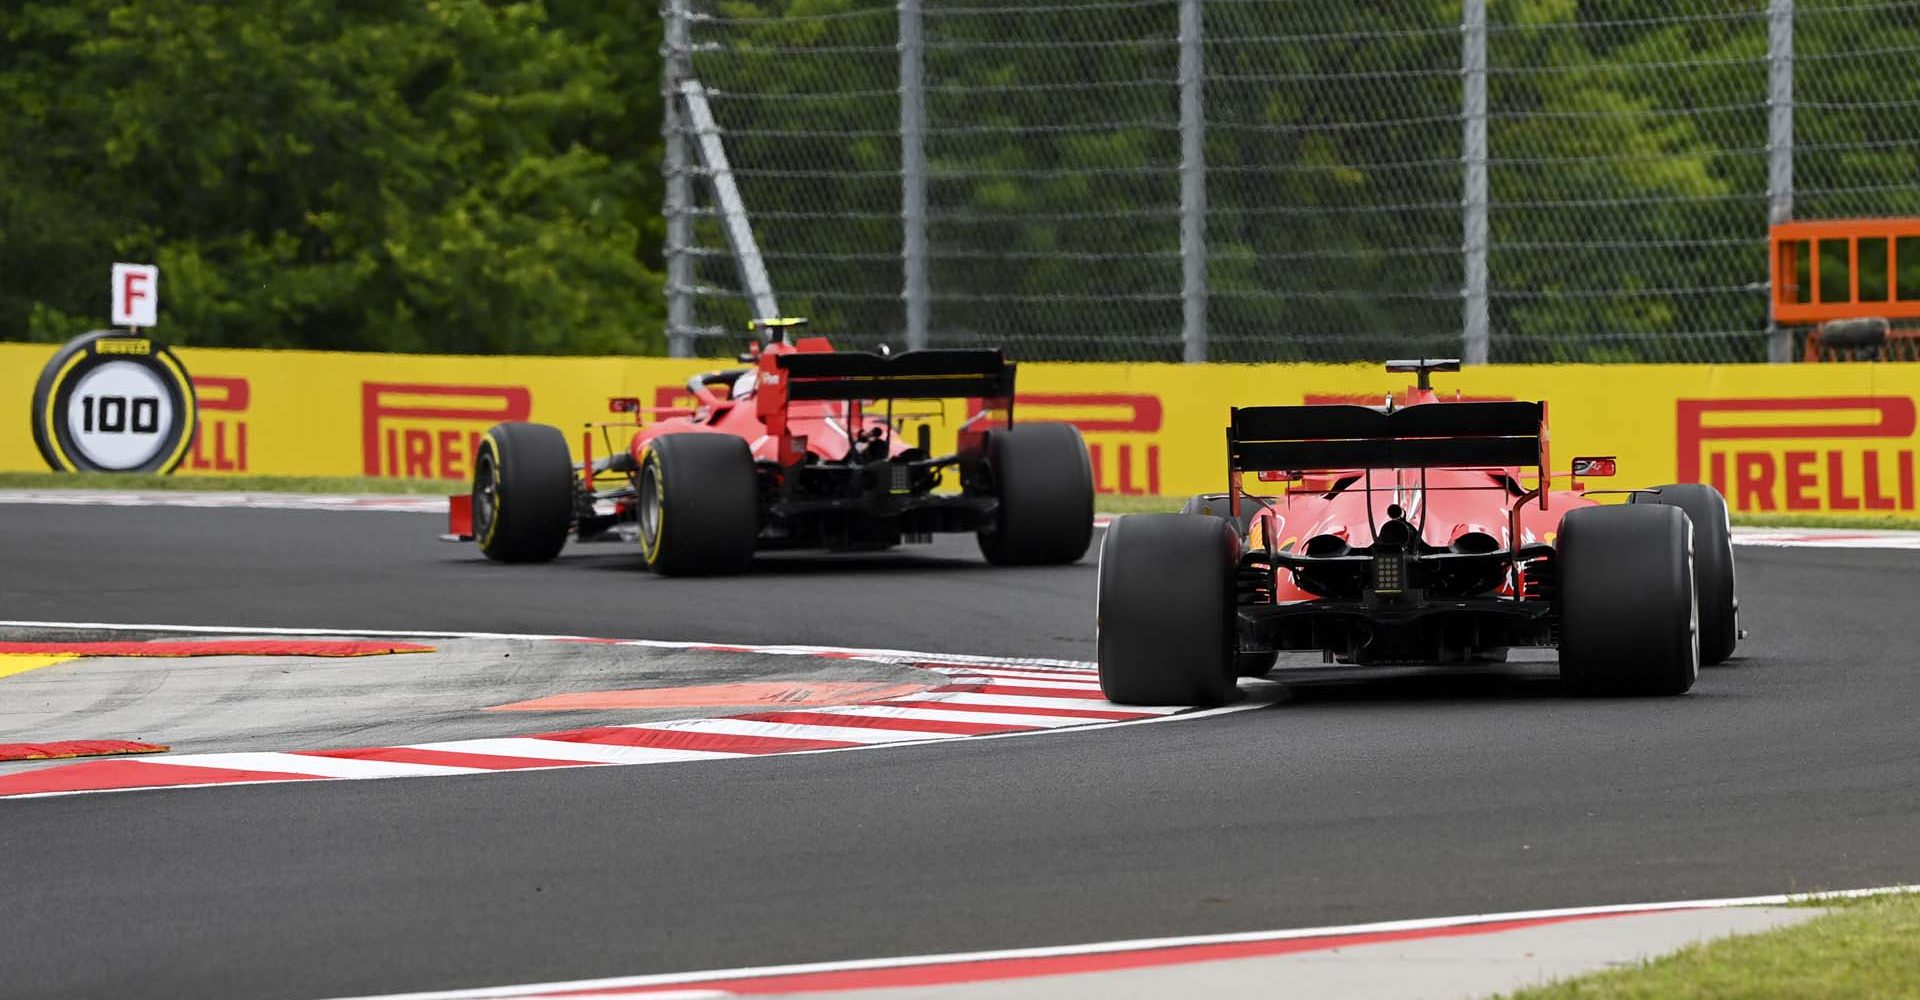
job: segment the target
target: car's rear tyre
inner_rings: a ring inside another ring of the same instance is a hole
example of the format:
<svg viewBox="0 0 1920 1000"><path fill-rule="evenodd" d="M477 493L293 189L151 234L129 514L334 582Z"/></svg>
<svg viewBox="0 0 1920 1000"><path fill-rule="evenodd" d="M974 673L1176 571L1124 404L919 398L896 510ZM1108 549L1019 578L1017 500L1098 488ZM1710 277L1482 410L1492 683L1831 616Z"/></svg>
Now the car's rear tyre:
<svg viewBox="0 0 1920 1000"><path fill-rule="evenodd" d="M1172 513L1119 517L1108 527L1100 553L1097 600L1097 659L1102 694L1120 704L1213 706L1227 703L1236 693L1236 649L1234 573L1241 544L1230 520Z"/></svg>
<svg viewBox="0 0 1920 1000"><path fill-rule="evenodd" d="M1721 493L1712 486L1701 484L1669 484L1653 492L1632 494L1631 503L1675 506L1684 511L1692 522L1695 581L1699 602L1701 662L1705 665L1717 665L1732 657L1738 642L1738 603L1735 584L1735 565L1727 503Z"/></svg>
<svg viewBox="0 0 1920 1000"><path fill-rule="evenodd" d="M745 441L731 435L684 433L666 435L652 440L639 472L636 502L640 545L648 568L663 575L680 576L729 574L746 570L751 563L759 530L759 489L753 459Z"/></svg>
<svg viewBox="0 0 1920 1000"><path fill-rule="evenodd" d="M513 563L550 561L558 555L571 532L575 492L574 467L566 438L559 429L547 425L520 422L495 424L486 434L475 457L472 502L474 538L489 559Z"/></svg>
<svg viewBox="0 0 1920 1000"><path fill-rule="evenodd" d="M995 485L998 503L993 523L978 533L979 548L988 561L997 565L1039 565L1075 562L1084 556L1091 544L1094 492L1092 470L1084 441L1076 427L1059 423L1020 424L1008 430L989 433L986 460Z"/></svg>
<svg viewBox="0 0 1920 1000"><path fill-rule="evenodd" d="M1624 505L1573 509L1562 518L1556 543L1559 566L1560 610L1559 662L1562 679L1577 692L1598 695L1645 696L1679 695L1690 689L1697 678L1700 657L1691 522L1677 506Z"/></svg>

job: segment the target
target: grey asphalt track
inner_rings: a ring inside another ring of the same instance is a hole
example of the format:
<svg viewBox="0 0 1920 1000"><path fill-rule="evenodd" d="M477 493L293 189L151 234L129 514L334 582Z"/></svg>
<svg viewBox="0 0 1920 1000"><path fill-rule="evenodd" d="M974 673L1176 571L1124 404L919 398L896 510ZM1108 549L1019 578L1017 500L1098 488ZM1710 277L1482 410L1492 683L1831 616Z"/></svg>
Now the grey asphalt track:
<svg viewBox="0 0 1920 1000"><path fill-rule="evenodd" d="M0 802L0 994L10 997L324 996L1330 924L1464 913L1877 885L1920 880L1919 552L1740 549L1744 619L1754 633L1735 664L1709 671L1687 698L1642 701L1570 700L1538 674L1300 686L1270 709L1186 722L851 754L432 779L238 787ZM584 547L548 567L497 567L432 540L432 519L411 515L13 506L0 509L0 618L482 630L886 646L1019 655L1090 657L1092 567L989 571L962 538L925 555L782 559L739 581L662 581L645 576L628 550Z"/></svg>
<svg viewBox="0 0 1920 1000"><path fill-rule="evenodd" d="M0 505L0 619L513 632L607 637L844 645L1028 656L1090 656L1091 558L1082 568L999 571L983 562L970 535L880 554L778 554L761 558L751 578L666 580L648 574L629 543L572 544L554 564L509 566L486 561L473 545L438 542L445 519L402 513Z"/></svg>

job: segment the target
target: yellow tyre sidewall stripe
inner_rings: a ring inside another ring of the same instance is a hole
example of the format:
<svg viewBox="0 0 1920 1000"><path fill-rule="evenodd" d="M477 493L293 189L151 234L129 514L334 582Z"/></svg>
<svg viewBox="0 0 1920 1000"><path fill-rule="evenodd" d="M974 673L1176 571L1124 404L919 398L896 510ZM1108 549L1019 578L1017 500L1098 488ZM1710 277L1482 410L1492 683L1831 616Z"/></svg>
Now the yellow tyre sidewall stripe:
<svg viewBox="0 0 1920 1000"><path fill-rule="evenodd" d="M664 536L665 505L665 488L663 466L659 457L659 453L656 449L649 451L647 463L654 482L655 507L654 516L654 531L651 539L642 538L643 543L646 547L644 557L650 566L657 562Z"/></svg>
<svg viewBox="0 0 1920 1000"><path fill-rule="evenodd" d="M492 510L485 536L480 539L480 546L484 549L491 548L498 533L502 518L504 492L504 446L497 427L489 430L487 436L487 445L491 447L494 484L492 503Z"/></svg>

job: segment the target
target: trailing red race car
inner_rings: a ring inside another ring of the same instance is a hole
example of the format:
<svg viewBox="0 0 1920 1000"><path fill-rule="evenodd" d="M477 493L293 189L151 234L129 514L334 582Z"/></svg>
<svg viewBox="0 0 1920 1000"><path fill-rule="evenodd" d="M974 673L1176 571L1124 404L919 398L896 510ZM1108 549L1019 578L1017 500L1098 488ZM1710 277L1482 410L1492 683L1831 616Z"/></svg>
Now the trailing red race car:
<svg viewBox="0 0 1920 1000"><path fill-rule="evenodd" d="M565 434L546 424L504 423L491 428L477 452L472 493L451 503L453 537L476 539L487 557L508 562L551 561L569 538L613 537L630 524L649 568L670 575L732 573L747 568L758 548L876 549L928 540L935 532L974 532L986 559L1000 565L1062 563L1081 559L1092 541L1093 480L1085 443L1071 424L1013 424L1015 367L998 349L924 350L891 355L835 351L824 337L787 342L786 332L803 320L757 321L768 338L740 358L749 366L699 374L687 386L698 405L646 425L654 411L629 398L612 401L613 410L634 415L628 422L598 425L609 455L593 459L593 427L587 432L585 461L575 464ZM929 419L944 419L945 409L896 412L896 400L974 400L951 454L932 455Z"/></svg>
<svg viewBox="0 0 1920 1000"><path fill-rule="evenodd" d="M1232 410L1228 430L1228 493L1195 496L1182 513L1116 518L1103 540L1099 569L1098 658L1102 690L1115 703L1219 704L1234 696L1236 676L1264 676L1282 651L1320 651L1326 661L1354 665L1469 664L1502 660L1510 647L1557 647L1561 677L1577 690L1600 694L1675 695L1691 689L1699 666L1727 660L1740 637L1727 506L1715 488L1689 483L1625 492L1627 503L1599 504L1581 491L1551 488L1552 482L1611 476L1616 463L1609 457L1574 458L1569 472L1550 473L1546 403L1441 401L1431 389L1430 372L1459 370L1457 360L1389 362L1388 371L1417 373L1418 385L1381 406L1333 405L1249 407ZM1242 494L1242 475L1289 483L1279 498Z"/></svg>

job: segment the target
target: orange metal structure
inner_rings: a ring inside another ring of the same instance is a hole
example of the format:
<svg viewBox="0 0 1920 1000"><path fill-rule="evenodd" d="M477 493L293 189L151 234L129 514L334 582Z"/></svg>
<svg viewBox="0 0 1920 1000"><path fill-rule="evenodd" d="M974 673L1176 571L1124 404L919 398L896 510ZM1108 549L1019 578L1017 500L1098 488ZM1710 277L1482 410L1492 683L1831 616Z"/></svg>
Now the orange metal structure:
<svg viewBox="0 0 1920 1000"><path fill-rule="evenodd" d="M1858 324L1846 324L1851 336L1840 333L1840 323L1870 318L1892 321L1920 319L1920 218L1802 221L1777 224L1771 228L1770 252L1773 317L1781 325L1819 325L1805 340L1804 360L1809 362L1851 360L1920 360L1920 330L1892 328L1866 343L1858 341ZM1827 324L1836 324L1831 338Z"/></svg>
<svg viewBox="0 0 1920 1000"><path fill-rule="evenodd" d="M1891 319L1920 319L1920 219L1859 219L1847 220L1789 222L1771 227L1773 307L1776 321L1783 324L1814 324L1831 320L1875 316Z"/></svg>

